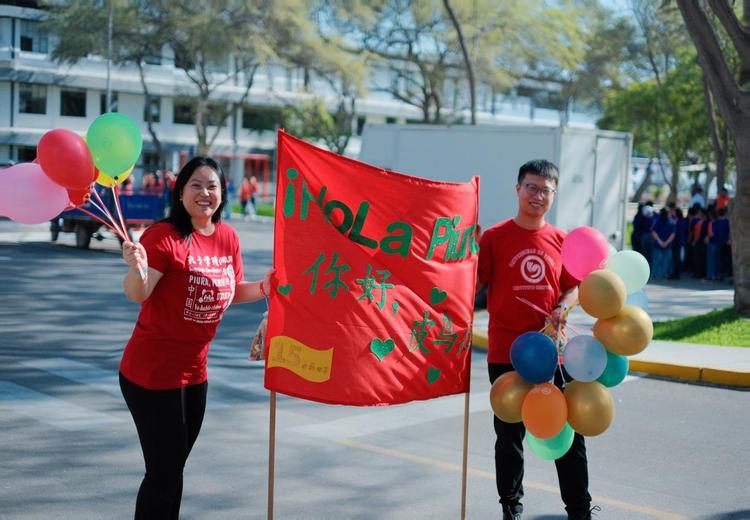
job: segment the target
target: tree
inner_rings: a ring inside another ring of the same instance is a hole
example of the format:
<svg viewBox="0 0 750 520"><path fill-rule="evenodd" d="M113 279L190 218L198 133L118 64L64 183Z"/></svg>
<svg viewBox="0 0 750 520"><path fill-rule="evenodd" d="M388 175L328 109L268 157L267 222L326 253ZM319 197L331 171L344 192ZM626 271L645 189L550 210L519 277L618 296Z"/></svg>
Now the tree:
<svg viewBox="0 0 750 520"><path fill-rule="evenodd" d="M147 5L123 0L111 0L105 4L97 0L83 0L76 2L65 3L53 2L49 4L48 16L45 22L46 28L58 35L58 43L52 51L52 58L58 61L73 64L92 54L106 56L108 47L107 36L107 26L111 7L112 23L112 62L118 65L133 64L137 67L146 105L148 106L150 95L149 87L145 75L145 63L149 59L160 55L162 43L152 24L152 16ZM157 167L162 168L164 164L163 148L154 125L152 112L146 108L145 113L147 128L154 146L157 159Z"/></svg>
<svg viewBox="0 0 750 520"><path fill-rule="evenodd" d="M743 1L744 16L740 19L727 0L707 0L703 3L692 0L676 0L687 30L696 49L699 63L704 72L710 90L734 140L736 168L736 192L731 211L731 235L735 292L734 297L734 308L739 313L750 318L750 245L748 238L750 231L750 85L747 81L750 69L750 1ZM732 70L729 64L734 56L740 63L739 71ZM723 49L721 43L722 34L732 43Z"/></svg>
<svg viewBox="0 0 750 520"><path fill-rule="evenodd" d="M294 105L287 106L284 110L283 118L285 129L297 137L323 143L328 149L336 153L343 154L347 147L352 134L352 111L340 105L334 113L329 112L324 99L316 97L307 101Z"/></svg>

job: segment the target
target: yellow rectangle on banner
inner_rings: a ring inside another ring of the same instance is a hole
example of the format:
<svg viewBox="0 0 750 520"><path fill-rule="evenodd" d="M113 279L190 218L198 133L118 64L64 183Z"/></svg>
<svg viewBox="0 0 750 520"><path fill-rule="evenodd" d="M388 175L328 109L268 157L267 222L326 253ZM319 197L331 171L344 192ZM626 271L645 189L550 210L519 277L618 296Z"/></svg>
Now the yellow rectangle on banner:
<svg viewBox="0 0 750 520"><path fill-rule="evenodd" d="M308 381L318 383L326 382L330 379L333 353L333 347L326 350L318 350L308 346L288 336L276 336L270 339L267 368L279 367L288 369Z"/></svg>

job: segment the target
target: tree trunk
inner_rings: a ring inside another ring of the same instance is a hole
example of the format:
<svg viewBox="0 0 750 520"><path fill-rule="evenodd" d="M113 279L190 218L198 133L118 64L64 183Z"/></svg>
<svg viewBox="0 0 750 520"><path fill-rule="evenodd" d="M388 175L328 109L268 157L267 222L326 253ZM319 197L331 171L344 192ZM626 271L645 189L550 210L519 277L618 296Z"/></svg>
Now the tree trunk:
<svg viewBox="0 0 750 520"><path fill-rule="evenodd" d="M668 203L677 202L678 193L679 185L679 180L680 160L675 160L670 162L671 168L672 169L671 180L668 184L670 191L666 201Z"/></svg>
<svg viewBox="0 0 750 520"><path fill-rule="evenodd" d="M139 71L139 75L144 94L146 119L147 128L151 136L157 158L157 169L163 169L165 165L163 147L154 127L153 122L153 116L150 109L150 95L148 87L145 80L145 72L143 66L143 62L139 60L137 64Z"/></svg>
<svg viewBox="0 0 750 520"><path fill-rule="evenodd" d="M734 298L734 307L737 312L746 317L750 317L750 240L747 239L750 235L750 117L745 117L740 120L739 128L734 129L737 177L736 182L736 194L731 205L731 227L732 255L735 293Z"/></svg>
<svg viewBox="0 0 750 520"><path fill-rule="evenodd" d="M643 195L651 183L651 178L653 174L653 169L652 162L649 162L643 180L630 201L638 203L641 199Z"/></svg>
<svg viewBox="0 0 750 520"><path fill-rule="evenodd" d="M443 0L443 3L457 33L458 41L463 55L464 61L466 67L469 84L471 119L471 125L477 125L476 114L476 92L475 81L472 63L466 46L460 23L457 18L450 4L449 0Z"/></svg>

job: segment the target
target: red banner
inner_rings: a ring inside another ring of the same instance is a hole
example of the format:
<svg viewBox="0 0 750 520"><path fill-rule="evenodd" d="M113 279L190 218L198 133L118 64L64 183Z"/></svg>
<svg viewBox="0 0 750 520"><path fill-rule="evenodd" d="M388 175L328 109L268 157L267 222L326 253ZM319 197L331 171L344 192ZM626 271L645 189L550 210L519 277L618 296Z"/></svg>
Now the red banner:
<svg viewBox="0 0 750 520"><path fill-rule="evenodd" d="M465 392L469 387L471 333L477 253L478 178L463 184L431 181L384 170L325 151L279 131L274 250L274 264L278 281L270 306L266 351L265 387L269 390L324 403L355 405L387 405Z"/></svg>

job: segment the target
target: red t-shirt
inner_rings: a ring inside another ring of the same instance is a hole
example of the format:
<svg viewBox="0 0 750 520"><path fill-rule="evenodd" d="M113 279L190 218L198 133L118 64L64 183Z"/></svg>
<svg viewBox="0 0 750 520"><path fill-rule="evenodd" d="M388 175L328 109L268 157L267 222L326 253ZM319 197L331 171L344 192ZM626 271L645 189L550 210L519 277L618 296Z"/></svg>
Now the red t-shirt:
<svg viewBox="0 0 750 520"><path fill-rule="evenodd" d="M514 339L523 332L538 331L544 326L545 316L517 298L523 298L549 313L558 303L560 293L577 286L579 282L562 268L561 247L566 233L550 224L546 224L539 230L526 230L509 219L486 230L481 236L478 269L478 277L480 284L488 283L489 338L488 363L510 363L509 349Z"/></svg>
<svg viewBox="0 0 750 520"><path fill-rule="evenodd" d="M204 382L207 378L207 356L209 345L215 334L224 312L234 297L236 283L243 281L243 266L237 233L231 226L218 222L213 234L209 236L193 233L184 239L175 227L168 223L157 223L146 230L140 240L147 252L149 266L163 274L149 298L143 302L133 333L125 349L119 369L127 379L147 389L173 389Z"/></svg>

